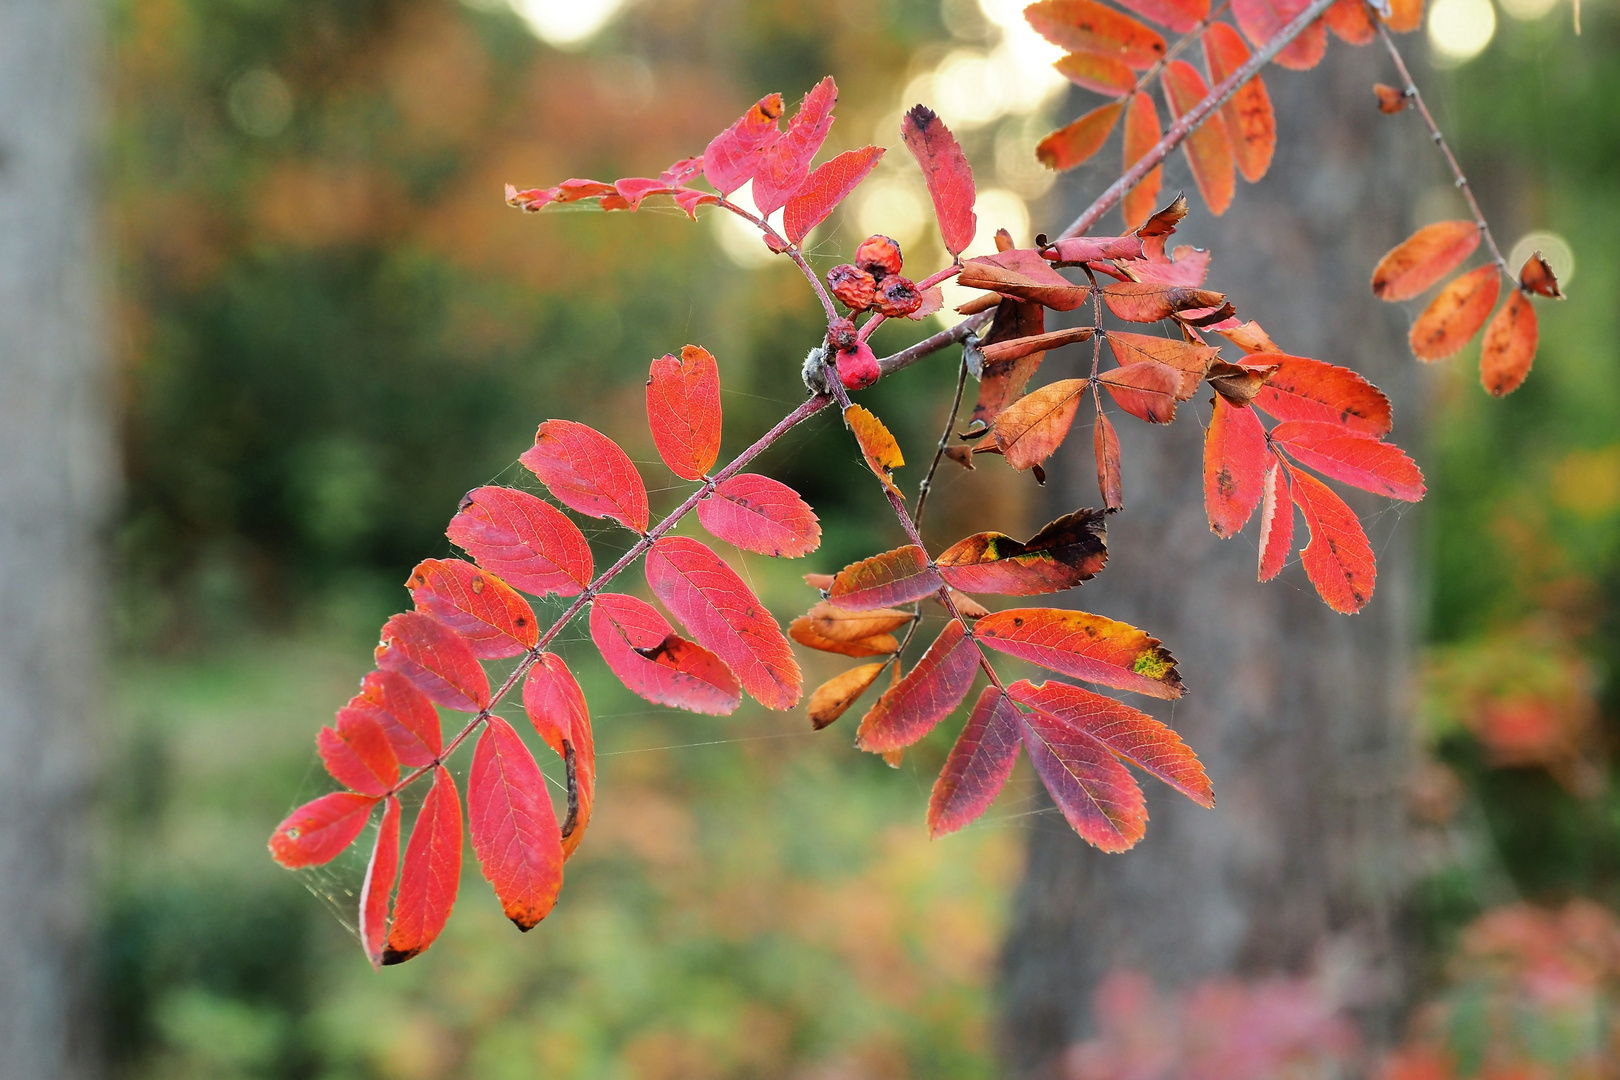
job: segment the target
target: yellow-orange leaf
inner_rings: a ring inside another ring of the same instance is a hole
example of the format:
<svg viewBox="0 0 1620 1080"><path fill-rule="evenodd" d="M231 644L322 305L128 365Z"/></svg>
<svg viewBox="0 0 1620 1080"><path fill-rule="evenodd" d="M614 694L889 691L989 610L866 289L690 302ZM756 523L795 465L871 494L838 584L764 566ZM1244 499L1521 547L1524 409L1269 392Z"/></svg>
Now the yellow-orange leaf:
<svg viewBox="0 0 1620 1080"><path fill-rule="evenodd" d="M912 614L902 610L887 608L859 611L846 610L824 601L812 607L807 614L817 631L825 637L837 641L855 641L894 631L912 621Z"/></svg>
<svg viewBox="0 0 1620 1080"><path fill-rule="evenodd" d="M877 634L867 638L847 641L841 641L826 637L819 632L809 616L801 616L791 623L788 630L789 636L801 645L821 651L859 658L880 655L889 655L899 650L899 642L891 634Z"/></svg>
<svg viewBox="0 0 1620 1080"><path fill-rule="evenodd" d="M1487 327L1483 341L1481 357L1481 380L1486 390L1495 396L1502 396L1518 388L1528 374L1534 359L1538 341L1537 317L1530 301L1522 292L1515 290Z"/></svg>
<svg viewBox="0 0 1620 1080"><path fill-rule="evenodd" d="M1060 171L1074 168L1087 160L1101 149L1117 122L1124 108L1123 102L1111 102L1086 113L1071 123L1047 135L1036 147L1036 157L1049 168Z"/></svg>
<svg viewBox="0 0 1620 1080"><path fill-rule="evenodd" d="M899 492L893 483L891 470L904 465L904 460L896 440L879 418L863 406L851 405L844 411L845 421L856 438L868 467L891 491Z"/></svg>
<svg viewBox="0 0 1620 1080"><path fill-rule="evenodd" d="M1456 353L1480 330L1494 307L1499 294L1500 278L1495 264L1487 264L1460 276L1447 284L1413 324L1409 334L1409 341L1415 355L1425 361L1441 360Z"/></svg>
<svg viewBox="0 0 1620 1080"><path fill-rule="evenodd" d="M838 719L872 684L886 665L883 661L859 666L844 672L819 686L810 697L808 708L810 719L815 729L820 730Z"/></svg>
<svg viewBox="0 0 1620 1080"><path fill-rule="evenodd" d="M1085 379L1067 379L1049 384L1016 401L1001 412L991 437L1014 469L1023 470L1042 462L1056 450L1068 433L1080 399L1089 384Z"/></svg>
<svg viewBox="0 0 1620 1080"><path fill-rule="evenodd" d="M1404 301L1419 295L1463 262L1479 246L1480 230L1473 221L1443 221L1421 228L1386 254L1375 268L1371 281L1372 291L1381 299L1392 302Z"/></svg>

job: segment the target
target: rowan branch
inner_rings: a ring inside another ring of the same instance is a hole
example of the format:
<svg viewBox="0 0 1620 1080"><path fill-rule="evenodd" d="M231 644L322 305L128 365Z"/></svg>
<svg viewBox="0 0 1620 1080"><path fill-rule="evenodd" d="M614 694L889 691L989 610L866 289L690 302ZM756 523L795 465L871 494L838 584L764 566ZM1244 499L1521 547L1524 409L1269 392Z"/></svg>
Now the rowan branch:
<svg viewBox="0 0 1620 1080"><path fill-rule="evenodd" d="M950 436L953 432L963 396L968 372L967 367L967 355L965 351L959 366L958 378L952 405L945 422L938 445L929 468L919 487L917 506L915 513L915 520L919 528L935 474L947 448Z"/></svg>
<svg viewBox="0 0 1620 1080"><path fill-rule="evenodd" d="M1379 21L1377 31L1403 83L1403 91L1427 127L1431 138L1442 154L1454 177L1454 183L1464 196L1477 226L1494 261L1511 284L1517 285L1517 275L1509 265L1498 246L1480 206L1458 161L1432 116L1392 37L1385 26Z"/></svg>
<svg viewBox="0 0 1620 1080"><path fill-rule="evenodd" d="M834 399L822 393L809 398L780 421L717 473L710 477L682 503L640 537L618 560L588 585L558 617L520 661L499 688L492 693L490 703L470 720L432 761L401 778L386 794L393 795L448 759L465 739L491 716L506 694L540 659L546 648L576 615L611 581L651 547L653 543L671 530L720 484L737 474L751 461L794 427L831 404Z"/></svg>

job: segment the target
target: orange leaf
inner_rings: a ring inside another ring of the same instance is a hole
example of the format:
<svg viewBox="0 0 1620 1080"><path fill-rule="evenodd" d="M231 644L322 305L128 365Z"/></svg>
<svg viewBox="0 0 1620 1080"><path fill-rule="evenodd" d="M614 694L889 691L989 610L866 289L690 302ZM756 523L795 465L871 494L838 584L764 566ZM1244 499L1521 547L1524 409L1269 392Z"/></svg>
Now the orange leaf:
<svg viewBox="0 0 1620 1080"><path fill-rule="evenodd" d="M1116 125L1125 105L1120 102L1112 102L1093 109L1067 125L1049 134L1038 143L1035 151L1037 159L1048 168L1059 171L1071 169L1083 163L1099 151ZM1128 76L1130 70L1119 65ZM1101 61L1115 64L1102 58L1095 58ZM1130 83L1128 79L1125 89L1129 89Z"/></svg>
<svg viewBox="0 0 1620 1080"><path fill-rule="evenodd" d="M979 394L971 418L986 425L994 422L1004 408L1020 396L1043 360L1045 352L1036 352L1006 363L987 364L980 381ZM1044 326L1044 307L1038 303L1000 298L995 319L984 340L986 344L1025 339L1042 333Z"/></svg>
<svg viewBox="0 0 1620 1080"><path fill-rule="evenodd" d="M1216 331L1243 350L1247 354L1282 351L1274 344L1258 322L1248 321L1236 327L1220 328Z"/></svg>
<svg viewBox="0 0 1620 1080"><path fill-rule="evenodd" d="M1482 327L1495 305L1500 287L1498 268L1493 264L1487 264L1461 275L1446 285L1415 321L1409 332L1409 342L1416 357L1431 362L1449 357L1461 349Z"/></svg>
<svg viewBox="0 0 1620 1080"><path fill-rule="evenodd" d="M1257 75L1241 86L1220 108L1237 168L1248 182L1255 183L1265 175L1273 158L1277 139L1275 115L1267 90L1261 78ZM1218 22L1211 25L1202 41L1211 83L1222 83L1251 57L1250 50L1236 30L1226 23ZM1360 8L1365 0L1346 0Z"/></svg>
<svg viewBox="0 0 1620 1080"><path fill-rule="evenodd" d="M814 728L819 731L837 720L872 685L886 665L883 661L859 666L848 670L822 684L811 695L808 705L808 712Z"/></svg>
<svg viewBox="0 0 1620 1080"><path fill-rule="evenodd" d="M1540 251L1535 251L1527 260L1521 269L1519 277L1520 287L1525 290L1546 297L1560 299L1564 298L1552 269L1542 256Z"/></svg>
<svg viewBox="0 0 1620 1080"><path fill-rule="evenodd" d="M1481 381L1488 392L1495 396L1502 396L1518 388L1527 376L1534 359L1538 342L1537 317L1529 300L1522 292L1515 290L1487 327L1483 341L1481 357Z"/></svg>
<svg viewBox="0 0 1620 1080"><path fill-rule="evenodd" d="M1015 764L1020 746L1019 711L999 688L989 685L981 693L932 790L928 812L929 833L935 838L963 828L981 815L1004 786Z"/></svg>
<svg viewBox="0 0 1620 1080"><path fill-rule="evenodd" d="M987 646L1066 675L1159 698L1172 699L1182 696L1183 685L1172 656L1157 639L1127 624L1079 611L1022 607L993 613L975 624L975 637Z"/></svg>
<svg viewBox="0 0 1620 1080"><path fill-rule="evenodd" d="M1067 379L1049 384L1029 394L1002 410L989 437L1006 457L1008 464L1020 471L1038 464L1050 456L1067 436L1080 400L1090 383L1083 379Z"/></svg>
<svg viewBox="0 0 1620 1080"><path fill-rule="evenodd" d="M646 390L646 403L649 425L656 448L667 466L678 476L687 480L702 480L716 460L721 444L721 400L718 368L713 356L699 346L683 346L680 358L668 354L652 363Z"/></svg>
<svg viewBox="0 0 1620 1080"><path fill-rule="evenodd" d="M809 620L819 635L834 641L845 642L860 641L881 634L887 634L904 626L913 621L914 616L906 611L890 608L851 611L836 606L829 602L822 601L813 606L808 613Z"/></svg>
<svg viewBox="0 0 1620 1080"><path fill-rule="evenodd" d="M1090 52L1118 60L1137 70L1148 69L1166 53L1166 44L1163 37L1141 22L1093 0L1040 0L1024 9L1025 20L1039 33L1048 40L1072 52Z"/></svg>
<svg viewBox="0 0 1620 1080"><path fill-rule="evenodd" d="M1233 0L1232 11L1245 36L1257 47L1266 43L1308 6L1308 0ZM1310 25L1299 36L1278 52L1274 62L1285 68L1303 70L1316 66L1325 54L1327 43L1326 27L1318 20Z"/></svg>
<svg viewBox="0 0 1620 1080"><path fill-rule="evenodd" d="M1300 555L1307 575L1325 602L1336 611L1349 614L1359 612L1373 595L1376 577L1374 554L1358 520L1347 504L1318 479L1300 470L1289 468L1291 494L1304 516L1311 537Z"/></svg>
<svg viewBox="0 0 1620 1080"><path fill-rule="evenodd" d="M788 636L803 646L821 651L859 658L881 655L888 655L899 651L899 642L892 634L882 633L863 638L844 641L827 637L822 634L810 617L802 616L789 623Z"/></svg>
<svg viewBox="0 0 1620 1080"><path fill-rule="evenodd" d="M1398 33L1406 33L1416 31L1422 27L1424 7L1424 0L1390 0L1390 15L1384 21L1391 30Z"/></svg>
<svg viewBox="0 0 1620 1080"><path fill-rule="evenodd" d="M1009 595L1033 595L1067 590L1101 571L1107 558L1104 512L1084 508L1048 523L1025 544L999 532L979 532L956 543L938 556L935 562L946 582L963 591Z"/></svg>
<svg viewBox="0 0 1620 1080"><path fill-rule="evenodd" d="M1280 573L1292 549L1292 536L1294 517L1294 506L1287 473L1279 463L1273 462L1267 470L1263 486L1258 580L1264 582L1274 578Z"/></svg>
<svg viewBox="0 0 1620 1080"><path fill-rule="evenodd" d="M1130 93L1135 83L1135 75L1129 66L1117 59L1091 52L1070 52L1052 64L1058 72L1082 88L1113 97L1119 97Z"/></svg>
<svg viewBox="0 0 1620 1080"><path fill-rule="evenodd" d="M1421 500L1425 493L1423 477L1416 464L1397 447L1367 435L1349 431L1339 425L1309 421L1287 421L1276 426L1270 433L1273 443L1281 446L1299 462L1329 477L1378 494L1413 502Z"/></svg>
<svg viewBox="0 0 1620 1080"><path fill-rule="evenodd" d="M1481 233L1473 221L1445 221L1424 226L1387 253L1376 266L1371 279L1372 291L1381 299L1392 302L1404 301L1419 295L1463 262L1478 247Z"/></svg>
<svg viewBox="0 0 1620 1080"><path fill-rule="evenodd" d="M1150 360L1143 361L1100 373L1098 380L1120 406L1132 415L1147 422L1162 424L1171 422L1174 418L1181 373L1168 365Z"/></svg>
<svg viewBox="0 0 1620 1080"><path fill-rule="evenodd" d="M1218 113L1208 116L1188 137L1183 145L1194 179L1212 214L1219 216L1230 206L1235 187L1233 152L1222 116ZM1161 79L1172 118L1177 119L1208 95L1209 89L1198 71L1185 61L1175 59L1164 69Z"/></svg>
<svg viewBox="0 0 1620 1080"><path fill-rule="evenodd" d="M1349 44L1357 46L1369 44L1376 36L1376 25L1373 21L1365 0L1337 0L1323 16L1323 22L1342 40Z"/></svg>
<svg viewBox="0 0 1620 1080"><path fill-rule="evenodd" d="M1111 422L1099 406L1094 427L1094 454L1100 494L1106 508L1111 511L1122 509L1121 454L1117 435Z"/></svg>
<svg viewBox="0 0 1620 1080"><path fill-rule="evenodd" d="M1392 428L1392 412L1387 397L1364 378L1352 370L1312 359L1265 351L1243 358L1244 365L1279 365L1279 369L1255 396L1254 404L1276 418L1286 420L1323 420L1376 436L1386 435Z"/></svg>
<svg viewBox="0 0 1620 1080"><path fill-rule="evenodd" d="M1373 87L1380 111L1387 115L1399 113L1409 107L1411 100L1403 90L1379 82Z"/></svg>
<svg viewBox="0 0 1620 1080"><path fill-rule="evenodd" d="M1200 760L1175 731L1155 718L1111 698L1069 684L1052 681L1037 685L1023 679L1008 686L1007 694L1022 705L1054 717L1096 738L1117 756L1144 770L1207 809L1214 806L1214 791Z"/></svg>
<svg viewBox="0 0 1620 1080"><path fill-rule="evenodd" d="M1155 104L1147 93L1138 91L1133 97L1126 116L1123 140L1124 169L1128 170L1159 142L1162 133ZM1162 166L1156 166L1123 198L1122 209L1126 228L1138 228L1151 217L1162 183Z"/></svg>
<svg viewBox="0 0 1620 1080"><path fill-rule="evenodd" d="M844 412L845 421L856 439L868 467L884 484L886 488L898 494L898 489L893 485L891 469L904 466L904 460L897 442L881 420L863 406L851 405Z"/></svg>
<svg viewBox="0 0 1620 1080"><path fill-rule="evenodd" d="M918 741L960 704L970 689L980 664L980 652L959 621L951 620L915 667L895 686L885 692L874 707L863 718L856 737L856 745L863 750L878 753L902 749Z"/></svg>
<svg viewBox="0 0 1620 1080"><path fill-rule="evenodd" d="M1110 331L1104 336L1118 364L1125 365L1154 361L1170 366L1179 372L1179 380L1175 395L1179 401L1189 400L1218 354L1218 349L1169 338L1115 331Z"/></svg>
<svg viewBox="0 0 1620 1080"><path fill-rule="evenodd" d="M938 590L944 583L929 566L926 554L918 547L909 545L850 564L835 576L828 595L838 606L848 610L860 611L887 607L920 599Z"/></svg>
<svg viewBox="0 0 1620 1080"><path fill-rule="evenodd" d="M1217 396L1205 440L1203 467L1205 505L1212 532L1224 540L1241 531L1261 499L1265 471L1271 458L1267 451L1265 430L1252 409L1233 405Z"/></svg>
<svg viewBox="0 0 1620 1080"><path fill-rule="evenodd" d="M971 244L976 232L976 216L973 209L976 197L972 171L956 139L937 115L925 106L916 104L902 118L903 141L921 167L935 210L944 245L954 258Z"/></svg>
<svg viewBox="0 0 1620 1080"><path fill-rule="evenodd" d="M1026 249L1017 249L966 260L957 282L965 287L990 289L1005 295L1036 302L1055 310L1066 311L1079 307L1089 295L1089 286L1073 284L1060 275L1036 252Z"/></svg>

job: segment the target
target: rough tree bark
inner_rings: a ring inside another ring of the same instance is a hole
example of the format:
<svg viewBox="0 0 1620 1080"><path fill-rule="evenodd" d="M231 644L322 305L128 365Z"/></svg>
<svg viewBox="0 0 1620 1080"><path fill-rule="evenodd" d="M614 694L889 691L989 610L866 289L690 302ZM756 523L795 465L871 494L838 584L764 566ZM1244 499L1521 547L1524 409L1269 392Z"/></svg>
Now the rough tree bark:
<svg viewBox="0 0 1620 1080"><path fill-rule="evenodd" d="M102 385L104 352L92 242L96 229L94 51L97 7L86 0L0 0L0 747L0 928L0 1071L10 1080L70 1080L95 1074L95 1038L86 1018L90 798L100 572L99 526L106 518L111 473L110 429Z"/></svg>
<svg viewBox="0 0 1620 1080"><path fill-rule="evenodd" d="M1336 615L1318 600L1296 558L1278 582L1256 584L1256 526L1224 543L1210 534L1201 497L1201 450L1208 405L1201 399L1166 430L1116 418L1124 449L1125 511L1111 521L1109 569L1076 596L1077 605L1137 624L1168 642L1191 690L1174 708L1155 709L1199 751L1217 786L1218 807L1206 812L1147 780L1152 821L1145 842L1125 855L1104 855L1084 845L1058 821L1036 827L1004 957L1004 1055L1011 1077L1056 1077L1061 1051L1088 1033L1092 994L1106 972L1123 966L1146 972L1165 990L1218 974L1304 973L1328 954L1365 975L1363 1017L1376 1041L1398 1006L1404 981L1398 940L1404 812L1401 785L1409 740L1407 695L1414 617L1414 521L1372 498L1351 498L1380 557L1373 603L1359 616ZM1415 454L1416 382L1402 311L1375 302L1366 283L1377 258L1404 234L1421 180L1433 176L1418 127L1377 113L1370 87L1384 72L1376 46L1353 50L1335 42L1324 65L1306 74L1266 69L1281 128L1277 159L1261 185L1242 188L1226 216L1212 220L1196 198L1183 234L1214 252L1211 286L1229 293L1245 317L1258 319L1285 350L1355 367L1378 383L1396 403L1395 441ZM1053 513L1097 503L1088 432L1080 432L1051 483ZM1179 156L1166 181L1166 199L1189 177Z"/></svg>

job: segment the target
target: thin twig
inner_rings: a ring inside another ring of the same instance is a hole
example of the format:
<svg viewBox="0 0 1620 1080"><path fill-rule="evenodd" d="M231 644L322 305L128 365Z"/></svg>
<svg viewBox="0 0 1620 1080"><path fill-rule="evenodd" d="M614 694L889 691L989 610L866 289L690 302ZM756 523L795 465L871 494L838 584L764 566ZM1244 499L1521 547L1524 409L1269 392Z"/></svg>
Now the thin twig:
<svg viewBox="0 0 1620 1080"><path fill-rule="evenodd" d="M740 472L748 463L797 425L830 405L834 399L825 395L817 395L810 398L786 416L721 470L708 479L672 512L641 536L623 556L594 580L561 614L526 654L503 683L492 695L489 705L475 715L432 762L413 771L398 781L388 794L394 794L449 758L461 743L492 715L502 699L540 658L546 648L573 618L614 578L677 524L721 483Z"/></svg>
<svg viewBox="0 0 1620 1080"><path fill-rule="evenodd" d="M771 250L786 253L800 270L812 287L821 303L829 324L839 317L831 299L819 277L796 246L788 243L765 218L752 214L739 205L722 196L714 204L728 210L752 224L761 231L762 235L772 241Z"/></svg>
<svg viewBox="0 0 1620 1080"><path fill-rule="evenodd" d="M1403 89L1427 127L1432 140L1441 152L1454 177L1454 183L1464 196L1479 230L1493 259L1510 283L1517 284L1517 278L1498 246L1469 183L1458 161L1432 116L1405 62L1387 28L1379 21L1377 30L1404 85Z"/></svg>
<svg viewBox="0 0 1620 1080"><path fill-rule="evenodd" d="M914 516L919 529L933 479L947 448L950 436L953 432L963 396L968 373L966 349L964 351L959 370L952 407L947 416L937 448L927 473L919 486L918 501Z"/></svg>

